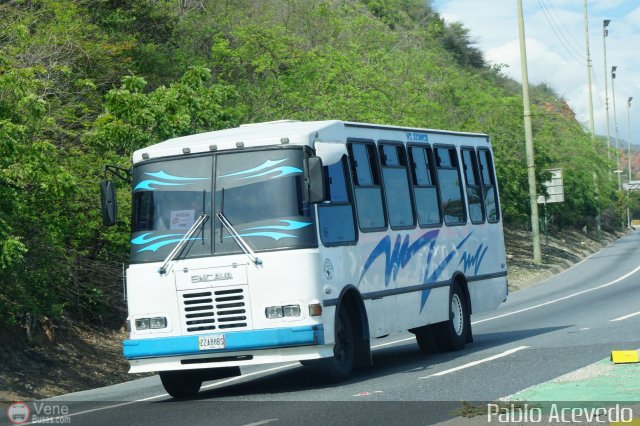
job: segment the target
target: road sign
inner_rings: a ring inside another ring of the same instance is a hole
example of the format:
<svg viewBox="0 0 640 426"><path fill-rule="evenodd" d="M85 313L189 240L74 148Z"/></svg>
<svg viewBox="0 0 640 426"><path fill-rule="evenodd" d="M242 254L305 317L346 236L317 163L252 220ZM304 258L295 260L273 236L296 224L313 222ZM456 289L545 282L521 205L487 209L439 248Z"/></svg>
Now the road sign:
<svg viewBox="0 0 640 426"><path fill-rule="evenodd" d="M548 196L546 198L542 195L538 196L537 201L538 204L544 204L564 202L563 174L563 170L560 168L556 169L551 169L547 170L551 173L551 179L543 183L547 191Z"/></svg>
<svg viewBox="0 0 640 426"><path fill-rule="evenodd" d="M633 192L634 191L640 191L640 181L639 181L635 180L637 181L632 181L628 183L624 183L623 185L623 189L629 191Z"/></svg>

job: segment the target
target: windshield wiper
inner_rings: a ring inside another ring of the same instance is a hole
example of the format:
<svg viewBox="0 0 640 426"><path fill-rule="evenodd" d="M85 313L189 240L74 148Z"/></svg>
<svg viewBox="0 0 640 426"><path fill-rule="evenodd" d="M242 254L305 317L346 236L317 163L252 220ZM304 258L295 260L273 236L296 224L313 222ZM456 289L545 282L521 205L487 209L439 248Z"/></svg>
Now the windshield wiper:
<svg viewBox="0 0 640 426"><path fill-rule="evenodd" d="M188 231L184 235L179 241L173 250L169 254L158 271L161 275L166 273L168 264L173 260L179 251L183 248L186 243L192 236L195 232L198 227L204 224L208 217L206 213L202 212L198 218Z"/></svg>
<svg viewBox="0 0 640 426"><path fill-rule="evenodd" d="M231 237L235 240L238 245L243 251L251 260L254 264L258 265L262 265L262 260L258 258L243 238L239 234L231 224L222 213L223 212L218 212L216 215L226 230L230 233Z"/></svg>

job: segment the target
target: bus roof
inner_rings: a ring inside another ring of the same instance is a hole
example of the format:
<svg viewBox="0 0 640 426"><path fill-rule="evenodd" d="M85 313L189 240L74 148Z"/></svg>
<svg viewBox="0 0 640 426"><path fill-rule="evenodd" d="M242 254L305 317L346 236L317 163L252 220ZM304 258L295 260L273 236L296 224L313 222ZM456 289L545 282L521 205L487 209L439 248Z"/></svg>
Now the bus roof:
<svg viewBox="0 0 640 426"><path fill-rule="evenodd" d="M307 121L282 120L262 123L244 124L238 127L173 138L157 144L133 152L133 163L149 159L222 150L250 147L285 144L312 146L315 140L330 141L346 141L346 137L352 137L350 130L359 129L368 133L374 133L382 135L391 132L405 132L430 135L473 136L488 139L487 134L459 132L439 130L331 120L321 121Z"/></svg>

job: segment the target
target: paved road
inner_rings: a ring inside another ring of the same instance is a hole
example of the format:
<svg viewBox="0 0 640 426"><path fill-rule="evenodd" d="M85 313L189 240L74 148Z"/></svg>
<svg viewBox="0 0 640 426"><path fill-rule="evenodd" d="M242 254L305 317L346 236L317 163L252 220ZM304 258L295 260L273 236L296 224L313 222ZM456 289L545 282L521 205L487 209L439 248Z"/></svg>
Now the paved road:
<svg viewBox="0 0 640 426"><path fill-rule="evenodd" d="M111 425L118 424L214 424L235 425L328 423L333 424L430 424L453 417L461 401L492 401L554 378L607 357L612 349L640 349L640 315L631 315L640 312L640 231L635 231L570 269L537 286L514 293L496 312L472 317L475 342L462 352L422 356L412 335L408 333L374 341L374 368L356 373L349 381L336 385L322 384L322 377L297 364L283 364L244 369L242 377L205 383L197 399L189 401L175 401L166 395L157 376L95 390L66 395L58 399L72 410L71 424Z"/></svg>

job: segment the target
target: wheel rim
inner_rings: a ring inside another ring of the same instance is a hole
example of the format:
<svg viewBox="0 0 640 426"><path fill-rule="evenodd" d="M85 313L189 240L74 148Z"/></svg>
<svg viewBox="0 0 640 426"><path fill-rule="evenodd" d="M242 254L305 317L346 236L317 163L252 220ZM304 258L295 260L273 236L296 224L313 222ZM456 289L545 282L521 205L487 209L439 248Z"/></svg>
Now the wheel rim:
<svg viewBox="0 0 640 426"><path fill-rule="evenodd" d="M459 336L463 335L464 324L464 320L462 303L458 295L453 293L451 301L452 323L455 333Z"/></svg>

